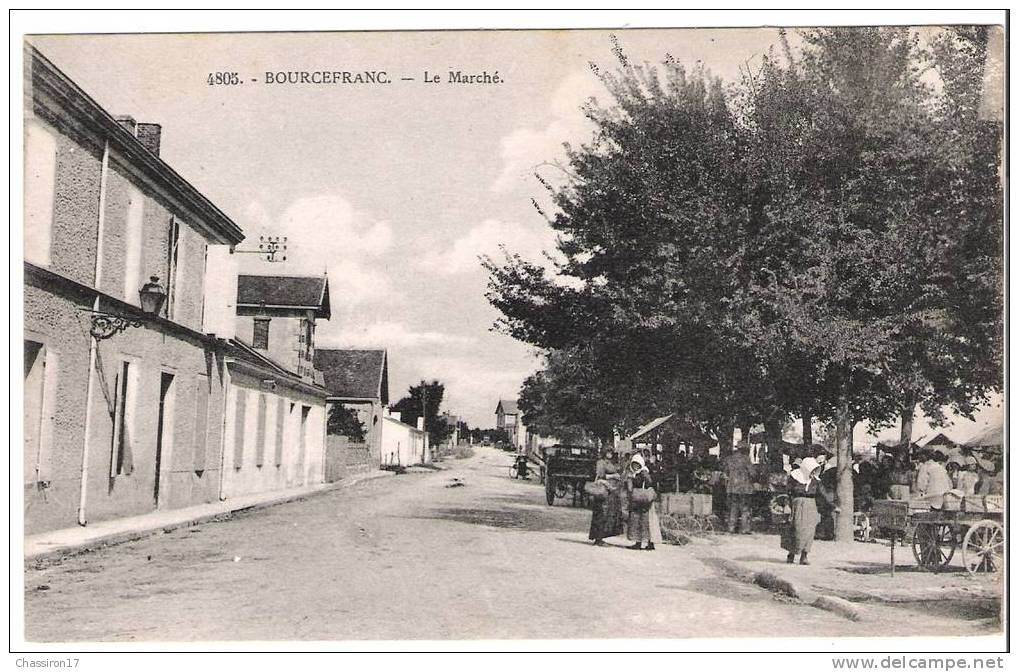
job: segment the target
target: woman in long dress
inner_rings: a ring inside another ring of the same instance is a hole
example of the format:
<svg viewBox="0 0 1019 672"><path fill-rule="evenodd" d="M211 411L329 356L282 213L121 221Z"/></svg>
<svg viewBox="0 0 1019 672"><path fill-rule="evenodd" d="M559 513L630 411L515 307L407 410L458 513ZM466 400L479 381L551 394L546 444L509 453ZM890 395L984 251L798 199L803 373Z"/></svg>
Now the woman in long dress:
<svg viewBox="0 0 1019 672"><path fill-rule="evenodd" d="M620 478L619 469L615 462L615 452L610 448L605 451L602 458L597 461L595 482L604 485L607 490L606 496L592 498L592 516L589 537L597 547L606 545L603 539L623 534L622 504L620 494Z"/></svg>
<svg viewBox="0 0 1019 672"><path fill-rule="evenodd" d="M799 467L790 472L787 484L792 512L792 520L782 533L781 546L787 551L787 562L791 564L795 561L797 553L800 557L800 564L805 565L809 564L808 557L820 518L817 507L816 499L820 485L819 478L821 467L814 458L808 457L803 459Z"/></svg>
<svg viewBox="0 0 1019 672"><path fill-rule="evenodd" d="M655 550L655 543L661 543L662 538L659 520L654 501L646 506L635 506L633 499L634 490L642 488L653 488L653 480L642 455L638 453L631 458L627 468L626 488L628 505L627 538L635 543L628 548L641 551L642 544L646 544L643 550Z"/></svg>

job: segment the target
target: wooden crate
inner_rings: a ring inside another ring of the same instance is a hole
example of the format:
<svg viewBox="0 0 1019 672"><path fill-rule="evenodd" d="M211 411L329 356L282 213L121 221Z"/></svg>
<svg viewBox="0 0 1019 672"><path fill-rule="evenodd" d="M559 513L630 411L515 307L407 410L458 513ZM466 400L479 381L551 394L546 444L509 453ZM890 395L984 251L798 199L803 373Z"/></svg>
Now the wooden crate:
<svg viewBox="0 0 1019 672"><path fill-rule="evenodd" d="M706 516L712 514L712 498L711 494L689 493L667 493L660 495L659 508L659 513L681 516Z"/></svg>

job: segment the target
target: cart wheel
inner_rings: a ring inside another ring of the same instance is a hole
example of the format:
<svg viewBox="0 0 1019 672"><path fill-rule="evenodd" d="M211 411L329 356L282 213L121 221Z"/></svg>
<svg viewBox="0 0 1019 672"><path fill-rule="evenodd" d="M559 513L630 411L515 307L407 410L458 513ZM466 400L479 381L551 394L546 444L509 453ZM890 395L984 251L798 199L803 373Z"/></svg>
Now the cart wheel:
<svg viewBox="0 0 1019 672"><path fill-rule="evenodd" d="M938 571L948 565L954 553L957 544L955 531L951 525L942 523L921 523L916 526L913 537L912 547L914 555L920 567L929 571Z"/></svg>
<svg viewBox="0 0 1019 672"><path fill-rule="evenodd" d="M551 476L547 476L545 482L545 491L547 504L552 507L556 495L555 490L554 480Z"/></svg>
<svg viewBox="0 0 1019 672"><path fill-rule="evenodd" d="M561 498L565 497L569 491L569 484L564 480L557 480L554 487L555 495L556 497Z"/></svg>
<svg viewBox="0 0 1019 672"><path fill-rule="evenodd" d="M1004 541L1004 529L998 522L990 520L981 520L970 527L965 534L962 545L962 557L964 565L971 574L982 572L989 573L999 571L1002 564L1002 553Z"/></svg>

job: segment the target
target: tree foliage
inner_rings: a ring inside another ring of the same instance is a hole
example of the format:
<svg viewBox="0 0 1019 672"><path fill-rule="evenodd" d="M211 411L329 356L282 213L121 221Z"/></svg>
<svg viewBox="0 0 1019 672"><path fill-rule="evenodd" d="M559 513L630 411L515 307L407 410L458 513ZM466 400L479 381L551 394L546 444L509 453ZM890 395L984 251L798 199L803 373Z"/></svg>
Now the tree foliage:
<svg viewBox="0 0 1019 672"><path fill-rule="evenodd" d="M392 405L392 410L399 412L401 416L401 421L410 425L416 425L419 418L425 417L425 428L429 435L430 442L435 445L445 440L452 433L452 429L439 414L444 395L444 384L436 380L430 382L422 381L417 385L409 386L408 394Z"/></svg>
<svg viewBox="0 0 1019 672"><path fill-rule="evenodd" d="M763 423L776 447L787 418L806 413L834 423L838 440L841 501L852 501L850 463L853 424L865 419L880 427L912 412L915 404L937 419L945 406L969 414L1002 384L1002 188L999 174L1001 125L980 115L987 32L976 29L947 30L926 39L907 28L834 28L802 31L795 50L787 40L728 90L701 66L689 70L669 57L658 68L632 64L616 46L617 69L598 72L611 98L606 106L590 100L584 110L597 129L589 144L568 149L568 183L552 191L560 263L550 270L511 254L483 261L490 274L488 298L502 314L496 328L546 352L546 366L524 383L521 398L526 420L546 428L579 427L601 438L657 415L674 412L725 440L735 426ZM853 511L844 506L839 535L844 537Z"/></svg>

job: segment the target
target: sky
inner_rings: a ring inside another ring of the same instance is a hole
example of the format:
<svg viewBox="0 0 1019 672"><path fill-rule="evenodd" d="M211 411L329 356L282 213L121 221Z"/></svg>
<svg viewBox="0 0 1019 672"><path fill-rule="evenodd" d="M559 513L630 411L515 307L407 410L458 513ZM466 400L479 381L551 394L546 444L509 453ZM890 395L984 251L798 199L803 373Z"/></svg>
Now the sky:
<svg viewBox="0 0 1019 672"><path fill-rule="evenodd" d="M562 142L583 143L592 132L579 107L591 96L604 100L606 93L588 66L613 67L610 34L615 34L631 61L658 63L668 54L690 67L701 61L713 74L734 82L744 67L754 67L779 37L776 29L737 29L376 32L31 36L27 38L109 112L163 125L161 157L241 226L248 238L239 249L255 249L259 235L288 236L287 262L270 265L253 255L242 256L242 273L329 274L332 320L317 324L316 347L386 347L389 353L390 395L395 402L416 381L438 379L447 387L444 408L475 426L492 427L498 399L515 398L521 383L540 363L533 349L491 330L498 315L484 297L487 278L477 256L499 254L499 245L537 262L554 244L554 235L530 200L546 198L533 173L563 155ZM392 85L277 85L264 83L266 71L387 71ZM498 74L501 84L447 84L449 71ZM217 72L239 72L242 85L209 86L208 75ZM440 75L441 83L424 83L425 72Z"/></svg>

